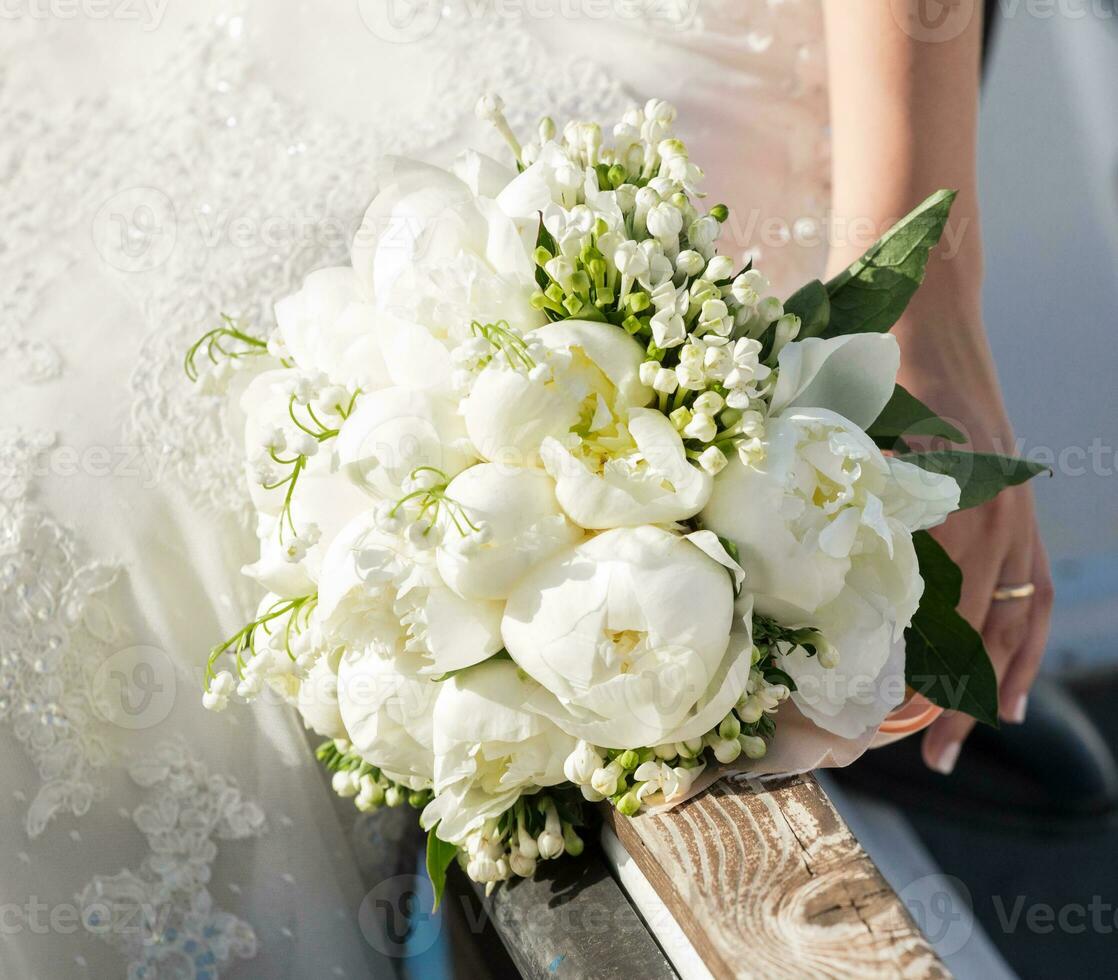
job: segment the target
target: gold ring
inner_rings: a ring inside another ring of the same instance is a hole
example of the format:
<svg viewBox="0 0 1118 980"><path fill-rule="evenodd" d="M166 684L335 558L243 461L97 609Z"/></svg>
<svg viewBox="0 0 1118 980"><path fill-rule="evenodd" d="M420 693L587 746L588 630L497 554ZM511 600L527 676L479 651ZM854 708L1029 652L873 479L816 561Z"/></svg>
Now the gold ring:
<svg viewBox="0 0 1118 980"><path fill-rule="evenodd" d="M1013 586L1000 586L993 591L993 601L1005 601L1031 598L1036 593L1036 586L1032 582Z"/></svg>

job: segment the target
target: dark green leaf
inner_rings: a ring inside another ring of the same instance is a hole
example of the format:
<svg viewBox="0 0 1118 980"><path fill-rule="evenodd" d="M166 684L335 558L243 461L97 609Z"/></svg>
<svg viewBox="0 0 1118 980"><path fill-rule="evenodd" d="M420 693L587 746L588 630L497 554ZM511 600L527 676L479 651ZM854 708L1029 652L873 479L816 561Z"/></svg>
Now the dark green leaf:
<svg viewBox="0 0 1118 980"><path fill-rule="evenodd" d="M788 688L790 692L795 692L797 687L792 677L784 671L774 666L770 666L765 668L763 675L766 681L771 684L782 684Z"/></svg>
<svg viewBox="0 0 1118 980"><path fill-rule="evenodd" d="M800 339L821 336L827 327L830 319L830 301L826 287L818 280L812 280L791 296L784 304L785 312L797 315L801 319Z"/></svg>
<svg viewBox="0 0 1118 980"><path fill-rule="evenodd" d="M828 327L822 336L831 337L860 332L886 332L898 320L915 291L923 281L930 251L939 242L956 192L940 189L889 231L858 260L826 285L830 301L830 318Z"/></svg>
<svg viewBox="0 0 1118 980"><path fill-rule="evenodd" d="M898 384L886 406L866 432L883 448L893 448L903 435L908 434L919 436L943 438L956 443L966 442L965 435Z"/></svg>
<svg viewBox="0 0 1118 980"><path fill-rule="evenodd" d="M938 543L926 532L916 532L913 539L925 587L918 611L906 633L906 683L932 702L944 708L965 713L986 724L997 727L998 692L996 676L981 637L957 611L962 582L962 572Z"/></svg>
<svg viewBox="0 0 1118 980"><path fill-rule="evenodd" d="M557 245L553 237L544 224L542 211L539 218L536 246L545 248L553 256L557 254ZM549 277L542 267L536 265L535 272L535 277L537 284L541 290L545 290L550 283Z"/></svg>
<svg viewBox="0 0 1118 980"><path fill-rule="evenodd" d="M445 890L446 876L448 869L458 853L458 847L439 838L436 833L437 825L428 832L426 852L426 869L432 884L434 895L434 905L432 911L437 909Z"/></svg>
<svg viewBox="0 0 1118 980"><path fill-rule="evenodd" d="M973 453L961 450L943 450L923 453L909 453L898 457L931 472L949 475L959 483L961 490L959 510L979 506L991 500L1005 488L1018 485L1043 472L1050 472L1048 467L1028 460L985 453Z"/></svg>

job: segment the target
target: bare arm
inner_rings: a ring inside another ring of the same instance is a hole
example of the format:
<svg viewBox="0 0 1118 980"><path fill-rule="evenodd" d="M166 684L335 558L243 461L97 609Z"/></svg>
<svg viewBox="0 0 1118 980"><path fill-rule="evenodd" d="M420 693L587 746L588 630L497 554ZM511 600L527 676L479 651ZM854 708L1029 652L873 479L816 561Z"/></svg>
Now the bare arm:
<svg viewBox="0 0 1118 980"><path fill-rule="evenodd" d="M834 230L829 272L837 272L863 252L871 240L936 189L950 187L959 192L943 241L930 260L926 281L894 331L902 348L901 383L966 432L974 450L1012 453L1014 442L981 318L982 251L976 179L976 154L982 4L968 0L957 2L937 31L920 20L921 0L823 0L827 35L833 140ZM956 515L936 535L964 570L963 613L983 634L999 677L1000 710L1005 721L1020 721L1046 643L1051 602L1051 585L1046 556L1036 527L1031 490L1017 487L986 506ZM949 712L932 726L924 738L924 760L935 769L949 772L974 722ZM1027 600L992 602L995 587L1028 583L1036 583L1037 595Z"/></svg>

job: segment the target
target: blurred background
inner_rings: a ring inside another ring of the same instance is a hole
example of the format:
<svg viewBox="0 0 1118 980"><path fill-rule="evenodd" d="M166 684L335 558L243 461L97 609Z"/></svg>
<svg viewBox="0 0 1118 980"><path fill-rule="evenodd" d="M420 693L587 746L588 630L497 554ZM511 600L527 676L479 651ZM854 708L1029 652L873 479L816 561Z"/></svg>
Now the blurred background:
<svg viewBox="0 0 1118 980"><path fill-rule="evenodd" d="M1118 365L1118 119L1113 83L1118 62L1118 12L1109 0L1046 4L997 1L987 65L981 120L980 168L986 262L985 317L1020 446L1016 452L1052 465L1055 477L1033 483L1058 593L1041 694L1030 701L1030 719L1021 732L977 732L951 779L922 772L915 743L877 753L828 782L845 815L957 977L1111 977L1118 968L1118 827L1114 819L1114 754L1118 754L1118 479L1118 394L1113 376Z"/></svg>

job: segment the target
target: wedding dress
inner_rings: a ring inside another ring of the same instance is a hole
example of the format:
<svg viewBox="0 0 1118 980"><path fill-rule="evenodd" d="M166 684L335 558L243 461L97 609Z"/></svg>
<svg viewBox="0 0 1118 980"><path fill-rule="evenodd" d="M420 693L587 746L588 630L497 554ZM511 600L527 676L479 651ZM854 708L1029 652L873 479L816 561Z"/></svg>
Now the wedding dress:
<svg viewBox="0 0 1118 980"><path fill-rule="evenodd" d="M356 868L352 828L341 818L296 715L284 705L264 703L215 715L201 708L201 671L210 645L240 627L258 599L239 574L255 543L244 510L236 426L223 397L191 387L182 371L183 352L222 312L268 326L273 305L315 267L341 263L373 186L375 160L388 152L444 161L467 143L502 152L471 111L482 90L503 95L514 127L529 133L540 115L616 118L629 104L655 96L676 102L693 156L707 165L710 196L732 207L732 249L753 254L782 292L820 271L828 166L820 16L813 0L649 0L643 3L491 2L223 3L206 0L189 5L115 3L81 8L73 20L19 6L0 32L0 406L0 760L0 934L0 977L9 978L357 977L382 974L386 963L361 933L357 912L366 888Z"/></svg>

